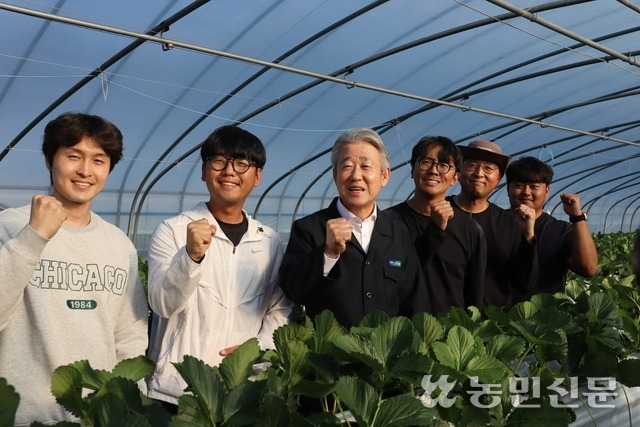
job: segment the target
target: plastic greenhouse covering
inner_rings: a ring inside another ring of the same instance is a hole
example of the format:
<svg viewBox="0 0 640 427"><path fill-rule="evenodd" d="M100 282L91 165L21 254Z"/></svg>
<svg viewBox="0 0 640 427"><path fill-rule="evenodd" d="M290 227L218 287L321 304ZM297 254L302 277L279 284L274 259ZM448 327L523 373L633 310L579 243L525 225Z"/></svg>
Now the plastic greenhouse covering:
<svg viewBox="0 0 640 427"><path fill-rule="evenodd" d="M493 140L511 157L535 156L551 164L555 173L546 210L564 220L559 193L579 193L592 232L632 231L640 224L640 66L640 5L627 1L560 1L396 0L392 1L234 0L165 1L161 0L8 0L0 3L0 208L29 204L32 194L49 192L49 178L40 149L44 125L65 111L81 111L106 117L123 131L126 157L115 167L102 194L94 202L92 209L127 232L142 254L156 223L209 197L200 176L199 146L209 133L221 125L236 124L259 136L268 150L262 182L247 201L246 210L287 238L293 220L327 205L336 194L330 170L329 149L340 133L352 127L370 127L380 132L391 154L392 178L377 200L382 209L411 197L413 186L408 163L413 145L424 135L445 135L463 146L476 139ZM502 207L509 206L503 182L490 199Z"/></svg>

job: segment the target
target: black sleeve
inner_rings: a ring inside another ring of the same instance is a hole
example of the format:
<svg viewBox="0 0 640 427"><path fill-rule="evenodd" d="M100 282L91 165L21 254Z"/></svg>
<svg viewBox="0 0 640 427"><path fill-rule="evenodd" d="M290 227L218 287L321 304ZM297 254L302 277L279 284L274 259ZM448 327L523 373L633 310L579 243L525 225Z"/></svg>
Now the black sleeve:
<svg viewBox="0 0 640 427"><path fill-rule="evenodd" d="M308 221L298 220L293 223L290 237L279 271L279 284L286 296L295 303L303 305L314 299L321 291L327 282L332 280L332 277L323 277L325 233L324 229L320 226L319 221ZM339 262L332 270L330 276L339 275Z"/></svg>

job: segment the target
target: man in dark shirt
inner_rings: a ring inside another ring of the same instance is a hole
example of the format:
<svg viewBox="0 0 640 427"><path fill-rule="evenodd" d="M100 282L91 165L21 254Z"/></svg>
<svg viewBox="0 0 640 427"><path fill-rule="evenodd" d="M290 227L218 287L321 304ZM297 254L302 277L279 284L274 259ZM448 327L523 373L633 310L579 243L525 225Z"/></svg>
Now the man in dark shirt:
<svg viewBox="0 0 640 427"><path fill-rule="evenodd" d="M419 256L424 275L430 281L427 290L430 311L434 314L448 312L451 307L467 308L472 305L482 309L485 267L486 263L486 245L482 228L446 198L447 190L457 183L462 163L462 155L458 147L448 138L441 136L425 136L413 148L411 158L411 175L415 184L415 193L411 199L387 209L407 225Z"/></svg>
<svg viewBox="0 0 640 427"><path fill-rule="evenodd" d="M463 156L463 164L459 180L461 187L461 193L453 198L456 205L466 212L483 228L487 245L487 264L485 274L484 307L492 305L508 308L512 305L512 295L514 290L524 294L535 285L538 275L538 262L534 229L535 214L532 208L525 206L518 206L510 212L488 201L489 196L495 189L503 176L511 158L503 154L499 146L491 141L475 141L466 146L460 146Z"/></svg>
<svg viewBox="0 0 640 427"><path fill-rule="evenodd" d="M376 197L390 178L389 155L380 136L372 129L358 128L340 135L333 146L331 157L334 180L339 196L334 199L329 207L293 222L290 237L279 272L280 286L292 301L305 307L306 313L312 318L325 309L332 311L338 321L345 327L357 325L367 313L375 309L383 311L391 316L411 316L417 312L426 311L425 282L407 228L387 212L381 212L376 205Z"/></svg>
<svg viewBox="0 0 640 427"><path fill-rule="evenodd" d="M569 222L559 220L544 212L543 208L549 195L553 172L551 167L535 157L524 157L511 163L506 171L507 189L511 207L525 205L535 210L535 231L540 273L534 288L526 294L518 297L521 299L529 299L533 294L563 292L565 288L567 271L570 270L583 277L591 277L597 272L598 262L597 251L588 226L586 214L582 212L579 195L573 194L561 194L560 198L565 212L569 217Z"/></svg>

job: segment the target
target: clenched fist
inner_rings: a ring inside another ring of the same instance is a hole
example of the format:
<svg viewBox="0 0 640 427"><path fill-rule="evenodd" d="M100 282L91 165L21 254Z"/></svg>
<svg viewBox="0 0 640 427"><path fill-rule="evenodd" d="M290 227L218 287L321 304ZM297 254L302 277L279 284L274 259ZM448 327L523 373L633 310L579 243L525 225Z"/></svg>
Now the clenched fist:
<svg viewBox="0 0 640 427"><path fill-rule="evenodd" d="M346 243L350 241L351 239L353 227L352 223L344 218L335 218L327 221L326 226L326 235L325 248L324 252L327 257L335 259L346 250Z"/></svg>
<svg viewBox="0 0 640 427"><path fill-rule="evenodd" d="M35 230L39 234L50 240L57 232L67 218L67 213L59 200L52 196L40 195L34 195L32 199L30 215L29 226Z"/></svg>
<svg viewBox="0 0 640 427"><path fill-rule="evenodd" d="M212 239L216 231L216 227L209 223L207 219L204 218L197 221L193 221L187 225L187 240L186 249L187 253L194 261L199 262L204 256L212 241Z"/></svg>
<svg viewBox="0 0 640 427"><path fill-rule="evenodd" d="M570 216L577 216L582 214L580 199L578 195L576 194L563 193L560 196L563 206L565 213Z"/></svg>
<svg viewBox="0 0 640 427"><path fill-rule="evenodd" d="M454 215L453 207L451 205L449 201L443 199L432 204L431 209L430 217L433 222L443 231L446 229L448 222Z"/></svg>
<svg viewBox="0 0 640 427"><path fill-rule="evenodd" d="M534 209L523 204L513 209L515 216L516 222L519 226L521 230L527 241L532 242L534 235L534 228L536 217L536 213Z"/></svg>

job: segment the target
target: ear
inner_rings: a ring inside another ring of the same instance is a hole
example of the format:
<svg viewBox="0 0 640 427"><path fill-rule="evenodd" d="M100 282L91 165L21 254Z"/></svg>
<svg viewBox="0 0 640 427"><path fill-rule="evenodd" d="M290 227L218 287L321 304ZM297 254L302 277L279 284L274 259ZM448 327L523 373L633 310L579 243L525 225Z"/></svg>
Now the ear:
<svg viewBox="0 0 640 427"><path fill-rule="evenodd" d="M254 187L256 187L260 184L261 180L262 172L262 168L256 168L255 178L254 183Z"/></svg>
<svg viewBox="0 0 640 427"><path fill-rule="evenodd" d="M47 157L44 158L46 167L50 172L51 170L51 166L52 166L49 161Z"/></svg>
<svg viewBox="0 0 640 427"><path fill-rule="evenodd" d="M451 187L455 186L455 185L458 181L460 174L461 173L457 171L455 172L450 184Z"/></svg>
<svg viewBox="0 0 640 427"><path fill-rule="evenodd" d="M205 182L206 180L206 172L207 162L205 161L202 162L201 171L201 181Z"/></svg>
<svg viewBox="0 0 640 427"><path fill-rule="evenodd" d="M386 186L390 178L391 173L391 169L388 167L382 171L382 187Z"/></svg>

